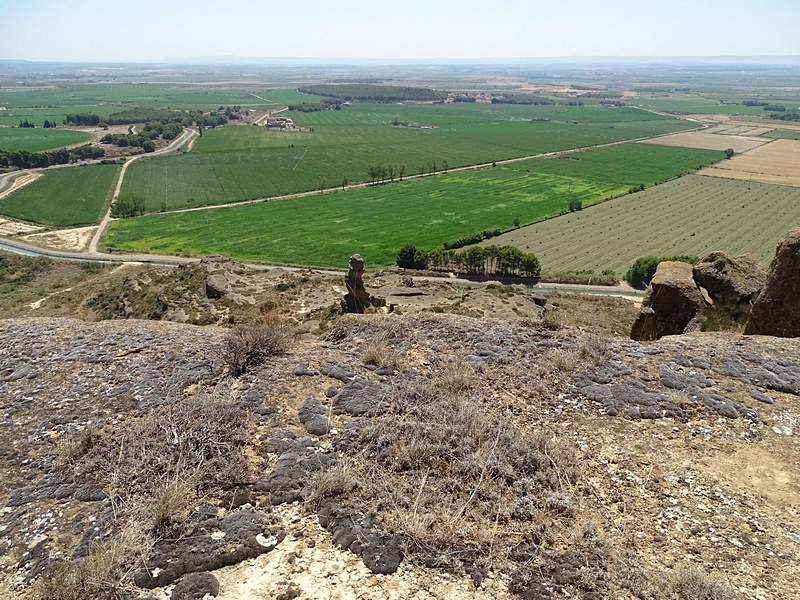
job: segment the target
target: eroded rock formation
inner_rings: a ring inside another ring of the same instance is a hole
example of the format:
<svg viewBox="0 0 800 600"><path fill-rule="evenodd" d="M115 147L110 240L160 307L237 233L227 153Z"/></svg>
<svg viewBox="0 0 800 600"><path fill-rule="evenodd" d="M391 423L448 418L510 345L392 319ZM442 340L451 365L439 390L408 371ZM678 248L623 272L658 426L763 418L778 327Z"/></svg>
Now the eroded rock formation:
<svg viewBox="0 0 800 600"><path fill-rule="evenodd" d="M631 329L631 338L642 341L658 339L666 335L681 334L692 329L692 324L704 305L705 301L693 277L692 266L687 263L672 261L665 261L660 263L648 288L640 311Z"/></svg>
<svg viewBox="0 0 800 600"><path fill-rule="evenodd" d="M365 266L363 258L358 254L350 256L348 272L345 279L347 289L347 293L341 303L342 311L348 313L364 313L369 306L382 307L386 305L385 299L372 296L365 290L363 279L364 270Z"/></svg>
<svg viewBox="0 0 800 600"><path fill-rule="evenodd" d="M768 277L762 292L752 309L745 327L745 334L769 335L781 337L800 337L800 227L791 230L779 244L774 257L770 264Z"/></svg>
<svg viewBox="0 0 800 600"><path fill-rule="evenodd" d="M743 255L735 257L730 257L722 252L712 252L702 259L693 269L693 275L696 282L706 290L715 304L746 304L754 301L764 286L767 276L766 270L753 255Z"/></svg>

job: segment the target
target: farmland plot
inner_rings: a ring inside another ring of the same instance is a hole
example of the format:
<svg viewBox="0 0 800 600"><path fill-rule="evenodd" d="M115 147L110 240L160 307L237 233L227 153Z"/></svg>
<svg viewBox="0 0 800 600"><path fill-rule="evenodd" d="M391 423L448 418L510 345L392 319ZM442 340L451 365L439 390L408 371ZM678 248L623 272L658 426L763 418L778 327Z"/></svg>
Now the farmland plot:
<svg viewBox="0 0 800 600"><path fill-rule="evenodd" d="M783 185L800 186L800 141L785 139L778 139L744 154L735 156L730 160L723 161L701 171L703 175Z"/></svg>
<svg viewBox="0 0 800 600"><path fill-rule="evenodd" d="M649 184L678 175L722 156L719 152L690 149L624 144L578 153L579 159L538 159L361 189L237 207L151 216L113 223L106 242L108 246L140 251L201 254L219 252L241 259L330 267L341 266L349 255L358 251L374 266L393 264L398 248L410 242L428 250L449 241L490 229L510 229L516 219L524 224L564 212L572 199L587 205L615 194L624 194L635 183Z"/></svg>
<svg viewBox="0 0 800 600"><path fill-rule="evenodd" d="M88 133L64 129L22 128L8 128L2 127L0 131L0 149L8 151L19 151L38 152L62 147L87 141L92 137Z"/></svg>
<svg viewBox="0 0 800 600"><path fill-rule="evenodd" d="M772 256L776 245L790 228L800 225L800 188L769 185L694 175L690 175L653 188L596 205L583 210L529 226L492 239L490 243L514 245L526 252L533 252L539 258L545 272L554 272L585 269L601 270L610 268L621 274L641 255L703 255L716 249L731 254L752 253L767 265Z"/></svg>
<svg viewBox="0 0 800 600"><path fill-rule="evenodd" d="M23 220L55 227L66 227L97 223L104 213L110 200L112 185L119 169L119 165L92 165L46 170L43 176L0 201L0 214Z"/></svg>
<svg viewBox="0 0 800 600"><path fill-rule="evenodd" d="M606 109L586 107L475 106L425 105L360 105L343 110L308 113L292 112L291 116L305 131L269 131L262 127L225 127L207 131L189 155L162 157L138 161L129 169L123 189L142 193L147 199L149 211L159 210L162 204L169 210L271 197L326 187L336 187L345 179L351 183L366 181L370 164L405 164L407 176L448 163L450 168L635 138L693 127L688 123L633 109ZM395 119L411 123L435 125L435 129L391 125Z"/></svg>
<svg viewBox="0 0 800 600"><path fill-rule="evenodd" d="M649 144L720 150L731 148L738 153L745 152L769 142L764 138L718 133L710 133L705 132L686 132L654 138L643 142Z"/></svg>

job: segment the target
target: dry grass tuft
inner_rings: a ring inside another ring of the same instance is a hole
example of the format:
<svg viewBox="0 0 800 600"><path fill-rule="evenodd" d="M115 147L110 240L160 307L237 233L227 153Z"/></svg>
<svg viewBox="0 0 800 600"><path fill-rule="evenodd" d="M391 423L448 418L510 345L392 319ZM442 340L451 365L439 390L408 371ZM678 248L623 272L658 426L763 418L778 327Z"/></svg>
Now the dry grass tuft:
<svg viewBox="0 0 800 600"><path fill-rule="evenodd" d="M312 477L311 486L311 491L307 501L312 507L317 507L324 501L350 492L355 488L356 482L351 472L351 469L346 462L340 461L328 469L316 472Z"/></svg>
<svg viewBox="0 0 800 600"><path fill-rule="evenodd" d="M399 353L393 350L388 343L386 333L381 333L368 340L364 345L363 350L362 361L367 365L373 365L379 368L394 367L399 368L402 366L403 360Z"/></svg>
<svg viewBox="0 0 800 600"><path fill-rule="evenodd" d="M77 562L55 561L50 563L33 588L33 597L37 600L117 600L134 597L138 590L131 582L133 568L152 547L153 540L139 523L132 518L114 537L95 544L90 550L87 557Z"/></svg>

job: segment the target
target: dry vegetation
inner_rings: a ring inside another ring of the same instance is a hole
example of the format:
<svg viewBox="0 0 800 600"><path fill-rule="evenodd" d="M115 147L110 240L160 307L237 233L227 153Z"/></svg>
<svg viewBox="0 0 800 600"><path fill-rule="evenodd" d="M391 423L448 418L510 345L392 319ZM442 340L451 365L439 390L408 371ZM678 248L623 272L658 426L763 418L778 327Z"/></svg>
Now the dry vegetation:
<svg viewBox="0 0 800 600"><path fill-rule="evenodd" d="M776 140L741 155L735 156L731 159L701 170L699 174L711 176L796 187L800 186L800 141L792 140Z"/></svg>

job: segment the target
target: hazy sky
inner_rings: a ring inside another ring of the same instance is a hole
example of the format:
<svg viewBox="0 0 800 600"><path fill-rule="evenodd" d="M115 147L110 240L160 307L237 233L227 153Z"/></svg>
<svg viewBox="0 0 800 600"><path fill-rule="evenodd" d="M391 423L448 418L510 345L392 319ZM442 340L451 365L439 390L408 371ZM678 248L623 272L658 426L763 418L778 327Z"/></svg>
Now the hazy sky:
<svg viewBox="0 0 800 600"><path fill-rule="evenodd" d="M582 56L705 56L800 55L800 0L578 0L403 0L389 3L382 0L297 0L277 1L141 0L0 0L0 12L4 25L0 43L0 59L79 61L158 61L168 57L226 56L344 58L492 58Z"/></svg>

